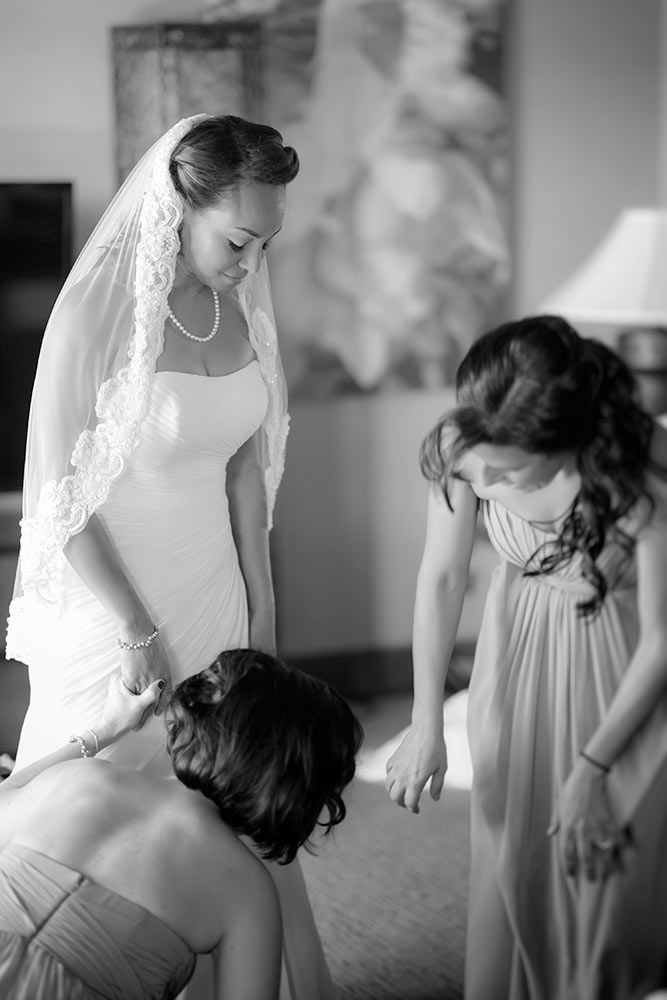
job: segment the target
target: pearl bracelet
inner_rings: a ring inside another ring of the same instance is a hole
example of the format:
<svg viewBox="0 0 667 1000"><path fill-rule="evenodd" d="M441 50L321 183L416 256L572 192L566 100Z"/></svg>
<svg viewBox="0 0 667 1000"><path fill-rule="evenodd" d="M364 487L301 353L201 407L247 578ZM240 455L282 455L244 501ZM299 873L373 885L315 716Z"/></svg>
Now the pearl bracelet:
<svg viewBox="0 0 667 1000"><path fill-rule="evenodd" d="M99 750L99 742L96 734L92 729L88 729L83 732L90 733L93 738L95 745L95 750L92 754L82 735L71 735L67 738L69 743L77 742L79 743L81 755L85 758L94 757Z"/></svg>
<svg viewBox="0 0 667 1000"><path fill-rule="evenodd" d="M120 636L117 637L116 642L119 648L125 650L135 650L149 647L157 637L159 632L158 626L156 624L153 631L145 640L132 643L124 641Z"/></svg>
<svg viewBox="0 0 667 1000"><path fill-rule="evenodd" d="M95 744L95 748L94 753L91 755L94 756L98 753L100 748L99 745L99 741L96 733L91 729L87 729L83 732L89 733L92 737Z"/></svg>

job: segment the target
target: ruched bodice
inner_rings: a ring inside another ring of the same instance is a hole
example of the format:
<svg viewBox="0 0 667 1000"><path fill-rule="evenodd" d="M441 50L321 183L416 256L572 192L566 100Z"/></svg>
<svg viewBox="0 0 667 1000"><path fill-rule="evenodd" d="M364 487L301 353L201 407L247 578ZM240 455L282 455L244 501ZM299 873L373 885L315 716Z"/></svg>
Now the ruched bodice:
<svg viewBox="0 0 667 1000"><path fill-rule="evenodd" d="M482 500L481 509L486 529L494 547L502 558L523 571L537 551L553 542L557 536L557 524L551 525L528 521L496 502ZM611 592L634 588L636 584L636 567L633 559L628 559L623 549L618 544L608 543L596 562L609 584ZM568 593L580 600L585 599L592 593L591 588L582 575L582 559L577 555L569 561L550 573L528 578Z"/></svg>
<svg viewBox="0 0 667 1000"><path fill-rule="evenodd" d="M168 371L154 374L149 409L143 423L141 437L121 476L113 484L106 503L97 511L128 576L160 630L160 638L168 655L174 684L204 668L223 650L248 645L247 595L233 535L226 489L226 465L239 448L258 429L267 408L267 390L256 360L226 376L211 377ZM109 675L117 668L116 630L105 609L70 567L66 579L66 610L61 621L49 631L43 654L31 663L32 700L19 748L19 763L23 765L60 743L63 732L78 732L99 715L106 696ZM138 734L131 733L104 755L130 765L145 766L164 745L163 726L153 719Z"/></svg>
<svg viewBox="0 0 667 1000"><path fill-rule="evenodd" d="M135 507L139 516L151 499L181 516L197 518L215 501L223 503L225 499L225 466L237 450L256 430L264 415L267 404L267 392L255 361L243 368L224 376L210 377L172 371L161 371L154 374L149 413L144 422L140 439L127 463L122 477L116 482L102 511L105 518L113 520L119 509L127 519Z"/></svg>
<svg viewBox="0 0 667 1000"><path fill-rule="evenodd" d="M91 1000L98 997L113 1000L160 1000L176 996L191 976L196 958L184 940L161 920L133 902L95 883L83 874L18 844L10 846L0 853L0 994L4 1000Z"/></svg>

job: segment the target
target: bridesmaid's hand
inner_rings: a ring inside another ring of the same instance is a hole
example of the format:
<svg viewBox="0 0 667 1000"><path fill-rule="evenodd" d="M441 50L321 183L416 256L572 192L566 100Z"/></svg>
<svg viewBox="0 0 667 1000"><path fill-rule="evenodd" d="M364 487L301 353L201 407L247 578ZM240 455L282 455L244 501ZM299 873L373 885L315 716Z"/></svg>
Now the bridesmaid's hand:
<svg viewBox="0 0 667 1000"><path fill-rule="evenodd" d="M427 781L431 778L430 793L432 800L439 800L442 791L447 765L447 752L441 728L436 732L413 725L408 730L400 745L387 762L386 771L385 787L391 800L414 813L419 813L419 801Z"/></svg>
<svg viewBox="0 0 667 1000"><path fill-rule="evenodd" d="M143 693L156 679L162 679L165 683L161 696L155 706L154 714L159 716L162 712L162 704L166 701L166 697L171 689L171 672L167 655L158 636L150 645L134 650L120 649L119 654L120 666L123 683L129 692L136 694Z"/></svg>
<svg viewBox="0 0 667 1000"><path fill-rule="evenodd" d="M579 758L563 786L558 802L556 818L547 832L550 836L557 835L558 849L565 872L571 878L583 873L589 881L604 881L613 871L622 869L622 851L628 844L628 835L615 820L608 795L605 773Z"/></svg>
<svg viewBox="0 0 667 1000"><path fill-rule="evenodd" d="M101 748L106 747L130 731L139 729L153 712L165 686L164 679L155 680L140 694L135 695L129 692L118 671L110 679L107 697L100 722L93 728Z"/></svg>

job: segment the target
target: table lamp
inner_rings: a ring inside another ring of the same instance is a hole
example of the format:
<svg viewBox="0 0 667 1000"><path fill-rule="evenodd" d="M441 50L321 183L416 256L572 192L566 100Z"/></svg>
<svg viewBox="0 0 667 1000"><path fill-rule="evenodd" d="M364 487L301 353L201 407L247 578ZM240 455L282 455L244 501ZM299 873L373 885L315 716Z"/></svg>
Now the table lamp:
<svg viewBox="0 0 667 1000"><path fill-rule="evenodd" d="M667 209L632 208L623 211L611 229L593 253L572 276L542 303L540 312L561 315L575 323L606 324L619 328L618 353L633 371L637 379L644 407L652 414L667 413Z"/></svg>

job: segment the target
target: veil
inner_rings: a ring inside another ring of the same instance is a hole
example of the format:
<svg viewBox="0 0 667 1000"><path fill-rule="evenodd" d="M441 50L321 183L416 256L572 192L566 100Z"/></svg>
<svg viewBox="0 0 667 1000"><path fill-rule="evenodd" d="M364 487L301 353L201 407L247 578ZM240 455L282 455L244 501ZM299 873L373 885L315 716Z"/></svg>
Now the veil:
<svg viewBox="0 0 667 1000"><path fill-rule="evenodd" d="M111 202L78 257L59 294L46 327L36 373L28 426L19 563L7 634L7 657L30 662L30 639L43 615L59 616L64 609L65 543L85 526L91 514L106 501L112 483L122 474L125 462L137 444L150 400L151 382L163 344L163 331L180 243L179 230L183 205L169 174L170 154L183 136L207 115L198 115L179 121L144 154ZM285 444L288 431L287 394L279 353L266 263L256 275L248 275L236 289L270 400L260 436L269 528L284 463Z"/></svg>

